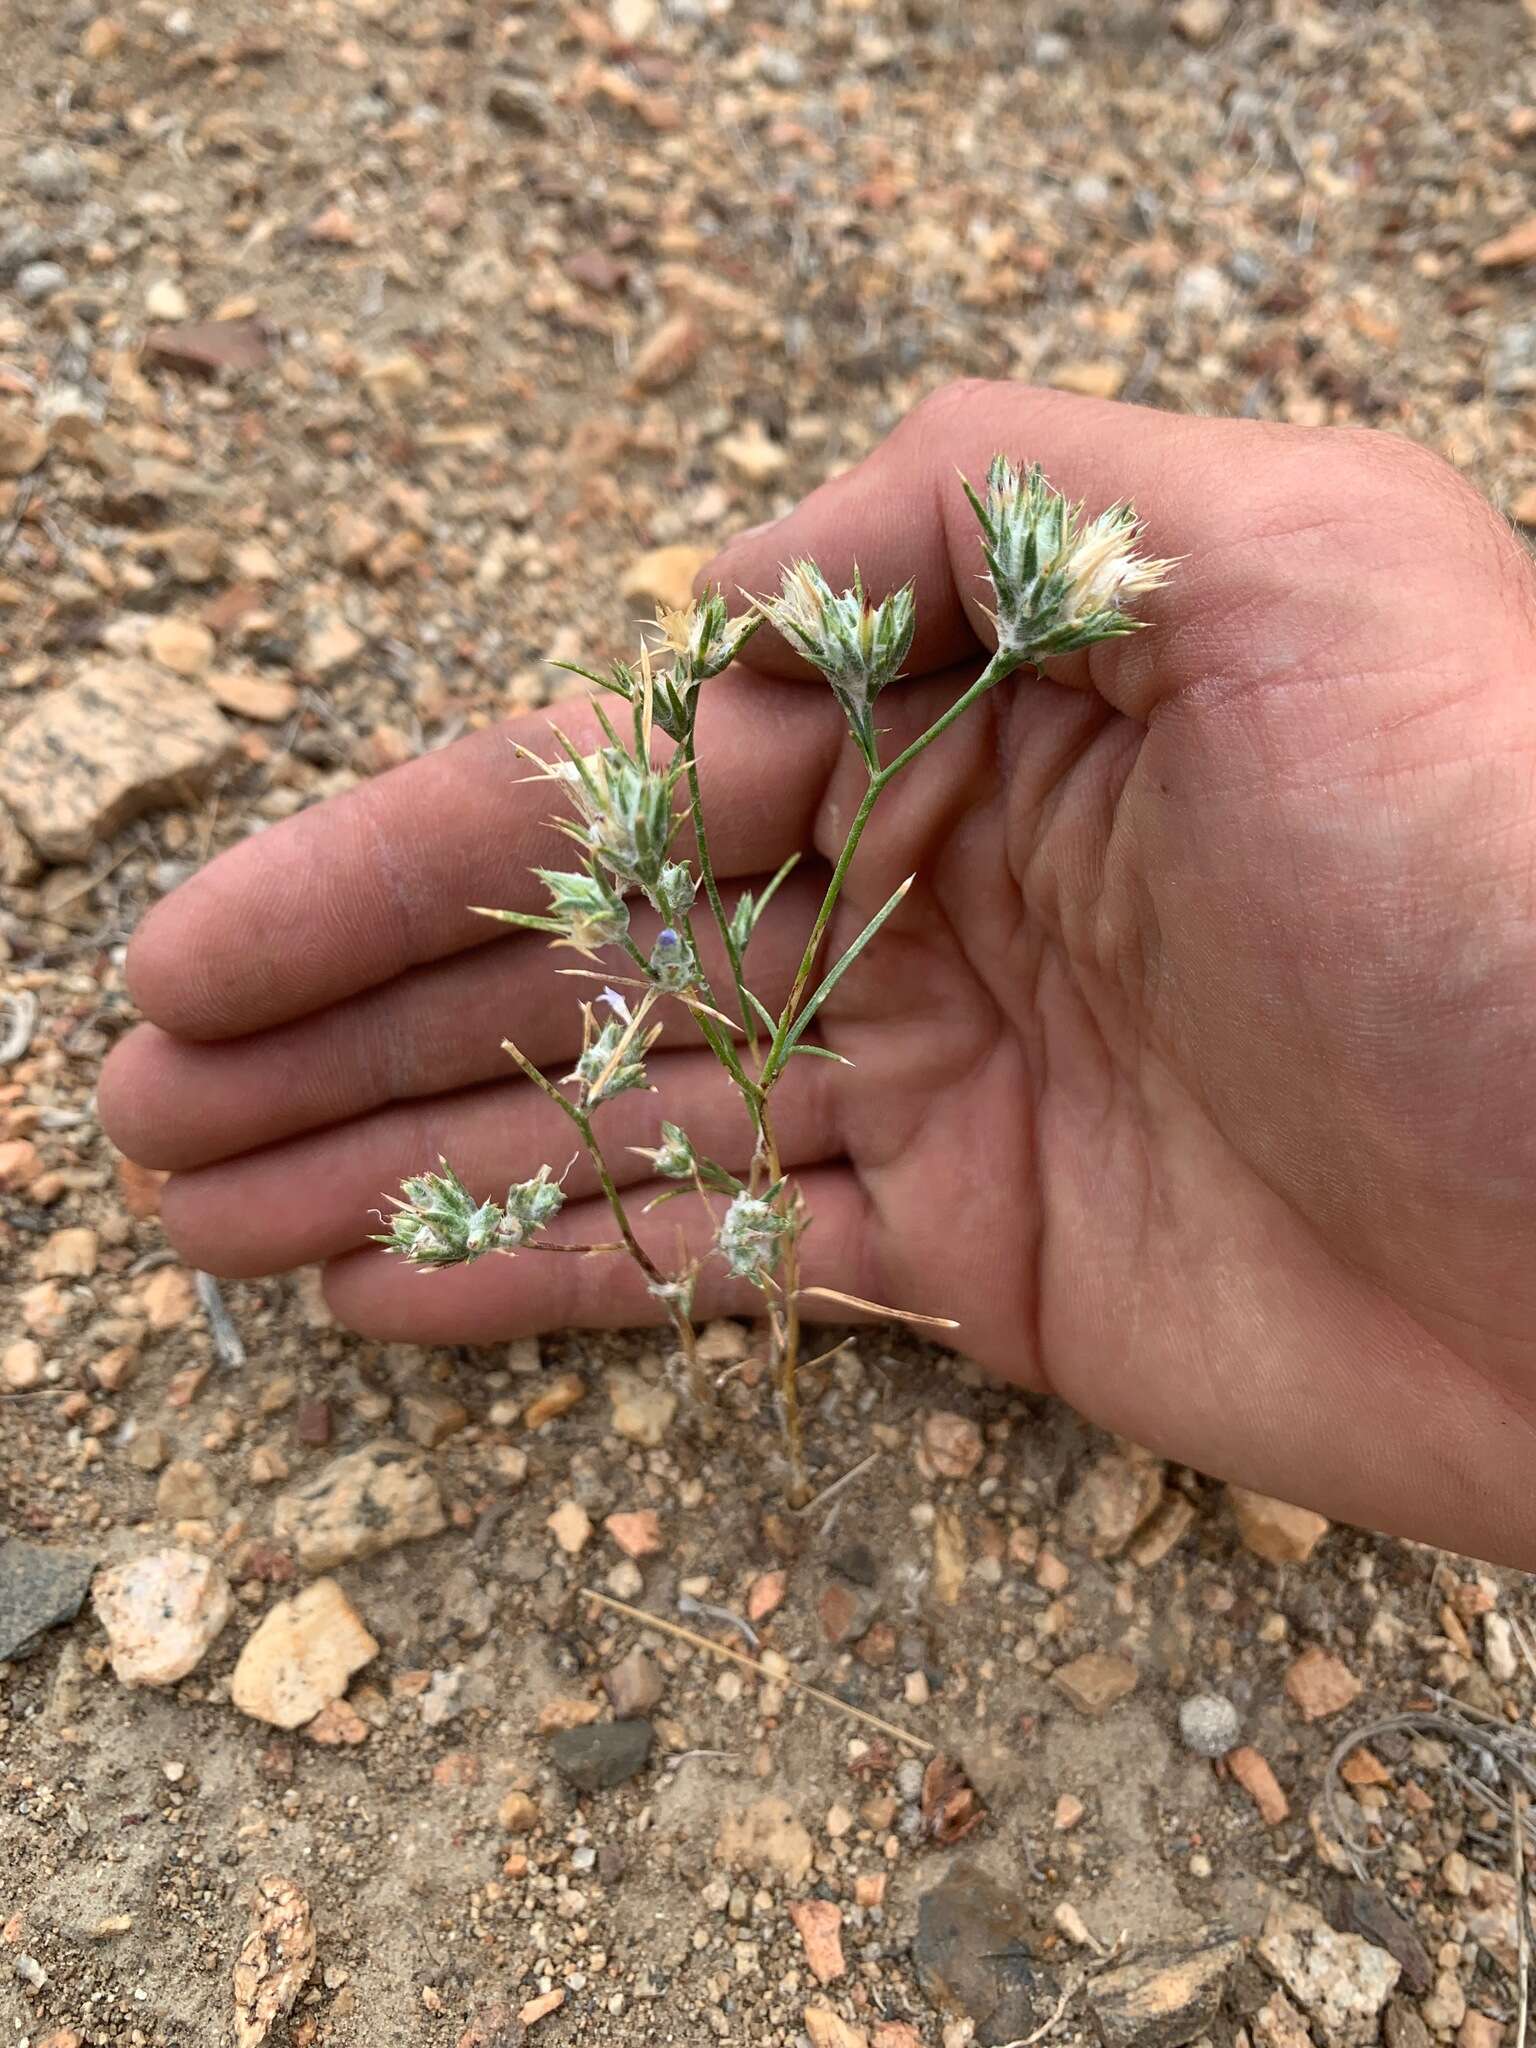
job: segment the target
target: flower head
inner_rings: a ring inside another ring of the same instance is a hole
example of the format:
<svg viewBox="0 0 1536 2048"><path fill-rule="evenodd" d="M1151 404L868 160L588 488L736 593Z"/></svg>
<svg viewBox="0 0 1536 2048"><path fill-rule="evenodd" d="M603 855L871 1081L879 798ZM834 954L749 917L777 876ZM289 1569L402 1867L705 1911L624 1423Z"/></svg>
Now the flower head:
<svg viewBox="0 0 1536 2048"><path fill-rule="evenodd" d="M647 964L655 985L665 993L679 994L692 986L696 977L691 949L676 929L665 926L659 934Z"/></svg>
<svg viewBox="0 0 1536 2048"><path fill-rule="evenodd" d="M643 1061L661 1028L641 1033L627 1013L613 1016L599 1028L595 1026L590 1005L585 1009L586 1043L568 1080L578 1083L582 1108L589 1110L629 1090L650 1086Z"/></svg>
<svg viewBox="0 0 1536 2048"><path fill-rule="evenodd" d="M687 1180L694 1178L699 1162L690 1138L678 1125L664 1120L661 1127L661 1144L655 1148L630 1147L638 1155L650 1161L657 1174L665 1178Z"/></svg>
<svg viewBox="0 0 1536 2048"><path fill-rule="evenodd" d="M551 899L548 923L557 928L556 945L567 945L585 956L592 958L599 947L622 942L629 931L629 912L620 894L596 871L564 872L537 868L533 871L549 892Z"/></svg>
<svg viewBox="0 0 1536 2048"><path fill-rule="evenodd" d="M681 764L678 760L659 770L643 757L613 743L583 756L568 746L567 758L555 761L535 759L539 774L556 783L576 814L575 822L561 820L561 829L622 883L653 889L661 873L676 823L672 799Z"/></svg>
<svg viewBox="0 0 1536 2048"><path fill-rule="evenodd" d="M743 1190L735 1195L720 1222L715 1245L733 1274L765 1288L787 1242L797 1227L794 1215L774 1205L783 1185L780 1180L758 1197Z"/></svg>
<svg viewBox="0 0 1536 2048"><path fill-rule="evenodd" d="M512 1251L523 1245L557 1213L564 1199L562 1188L552 1182L546 1165L534 1179L511 1187L505 1206L489 1200L478 1203L445 1160L439 1159L440 1172L419 1174L404 1181L386 1230L372 1239L416 1266L434 1269L469 1263L491 1251Z"/></svg>
<svg viewBox="0 0 1536 2048"><path fill-rule="evenodd" d="M685 607L671 609L658 605L655 626L673 657L672 683L693 687L720 674L738 655L762 622L762 614L754 609L731 619L720 591L712 587Z"/></svg>
<svg viewBox="0 0 1536 2048"><path fill-rule="evenodd" d="M1000 650L1026 658L1069 651L1139 630L1141 622L1124 611L1125 602L1164 583L1174 563L1137 554L1142 524L1129 504L1116 504L1092 520L1049 485L1037 464L1022 474L1001 455L989 465L984 496L963 483L982 530L984 556L997 599L996 618Z"/></svg>
<svg viewBox="0 0 1536 2048"><path fill-rule="evenodd" d="M904 586L874 606L868 603L856 568L852 587L836 595L815 563L801 560L783 571L779 596L759 601L762 615L825 676L844 711L859 747L872 767L878 767L873 712L875 697L896 677L910 647L915 629L915 603L912 585Z"/></svg>

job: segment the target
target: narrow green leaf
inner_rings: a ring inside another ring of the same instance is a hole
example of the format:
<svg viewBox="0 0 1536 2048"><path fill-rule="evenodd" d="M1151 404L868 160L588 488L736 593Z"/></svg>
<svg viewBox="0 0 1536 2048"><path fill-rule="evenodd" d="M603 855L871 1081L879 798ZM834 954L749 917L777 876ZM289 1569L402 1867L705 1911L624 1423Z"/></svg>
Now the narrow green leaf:
<svg viewBox="0 0 1536 2048"><path fill-rule="evenodd" d="M744 987L742 992L771 1036L776 1032L778 1023L766 1006L751 990Z"/></svg>
<svg viewBox="0 0 1536 2048"><path fill-rule="evenodd" d="M780 1055L770 1072L764 1071L763 1086L781 1070L785 1060L800 1041L809 1024L843 976L870 943L910 890L916 876L909 876L898 888L836 963L805 1005L784 1042Z"/></svg>
<svg viewBox="0 0 1536 2048"><path fill-rule="evenodd" d="M788 1048L788 1056L804 1055L817 1057L833 1061L845 1067L852 1068L856 1063L830 1048L811 1044L802 1041L794 1044Z"/></svg>
<svg viewBox="0 0 1536 2048"><path fill-rule="evenodd" d="M516 913L507 910L468 905L472 913L527 929L562 934L566 933L567 927L559 920L534 914Z"/></svg>

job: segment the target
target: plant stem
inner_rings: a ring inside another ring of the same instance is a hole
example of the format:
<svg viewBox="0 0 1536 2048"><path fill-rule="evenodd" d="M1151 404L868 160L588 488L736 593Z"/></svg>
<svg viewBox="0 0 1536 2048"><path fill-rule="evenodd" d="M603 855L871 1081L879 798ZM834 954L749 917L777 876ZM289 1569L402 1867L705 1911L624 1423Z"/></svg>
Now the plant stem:
<svg viewBox="0 0 1536 2048"><path fill-rule="evenodd" d="M696 757L691 730L687 743L687 772L691 815L701 872L706 892L730 965L739 1006L750 1046L755 1056L758 1040L758 1023L746 992L740 952L736 945L714 871L705 825Z"/></svg>
<svg viewBox="0 0 1536 2048"><path fill-rule="evenodd" d="M872 773L866 793L853 820L819 910L763 1068L766 1087L777 1077L784 1045L804 997L825 934L862 835L876 802L896 776L954 723L982 696L1028 657L998 651L972 685L935 722L886 766Z"/></svg>
<svg viewBox="0 0 1536 2048"><path fill-rule="evenodd" d="M800 1328L798 1243L792 1231L786 1237L781 1259L784 1306L782 1329L776 1318L772 1319L777 1356L772 1362L781 1403L791 1479L786 1492L790 1506L800 1506L808 1495L803 1454L803 1436L798 1394ZM782 1163L765 1102L759 1112L762 1144L770 1185L782 1177ZM793 1204L792 1193L784 1198Z"/></svg>
<svg viewBox="0 0 1536 2048"><path fill-rule="evenodd" d="M623 1247L644 1275L655 1298L662 1300L673 1326L696 1396L709 1398L708 1380L697 1354L696 1334L688 1310L667 1291L668 1281L636 1237L587 1112L574 1103L510 1040L503 1040L503 1048L526 1075L573 1123L591 1160L621 1236Z"/></svg>

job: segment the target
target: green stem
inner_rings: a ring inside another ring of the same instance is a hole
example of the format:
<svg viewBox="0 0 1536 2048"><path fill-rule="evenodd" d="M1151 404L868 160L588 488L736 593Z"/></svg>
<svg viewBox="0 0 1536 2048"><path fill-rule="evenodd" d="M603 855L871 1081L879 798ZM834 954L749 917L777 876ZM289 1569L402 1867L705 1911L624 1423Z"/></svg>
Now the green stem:
<svg viewBox="0 0 1536 2048"><path fill-rule="evenodd" d="M758 1040L758 1024L746 992L740 952L736 945L714 871L706 831L696 759L691 731L687 743L687 770L691 816L701 871L707 895L730 965L739 1006L750 1046L755 1056Z"/></svg>
<svg viewBox="0 0 1536 2048"><path fill-rule="evenodd" d="M867 822L879 798L899 772L955 723L976 701L1028 657L998 651L979 677L928 729L884 767L871 773L868 789L853 820L825 894L762 1070L764 1092L777 1077L784 1054L784 1045L804 997L824 937Z"/></svg>
<svg viewBox="0 0 1536 2048"><path fill-rule="evenodd" d="M697 1397L709 1398L708 1378L698 1357L696 1335L689 1312L667 1293L659 1292L667 1286L666 1278L636 1238L587 1112L571 1101L511 1040L504 1040L503 1047L529 1079L568 1117L579 1133L621 1235L622 1246L642 1272L654 1293L663 1303L672 1324Z"/></svg>

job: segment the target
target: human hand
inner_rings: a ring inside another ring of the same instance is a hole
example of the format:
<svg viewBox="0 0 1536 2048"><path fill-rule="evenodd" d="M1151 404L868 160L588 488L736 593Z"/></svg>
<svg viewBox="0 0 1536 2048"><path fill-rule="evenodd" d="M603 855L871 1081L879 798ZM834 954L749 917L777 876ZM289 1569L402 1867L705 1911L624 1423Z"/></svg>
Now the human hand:
<svg viewBox="0 0 1536 2048"><path fill-rule="evenodd" d="M891 786L864 840L828 944L833 955L909 871L918 886L820 1020L855 1071L798 1061L775 1096L780 1144L816 1219L803 1244L805 1280L959 1319L955 1342L987 1366L1191 1465L1351 1518L1490 1556L1536 1561L1536 1515L1525 1505L1536 1348L1536 1070L1528 1018L1536 988L1536 605L1527 561L1488 509L1433 458L1385 437L1180 419L1006 385L971 385L931 399L871 459L714 565L728 592L770 588L781 561L808 554L838 586L858 562L874 595L916 574L919 624L909 682L880 699L892 751L928 724L977 670L987 634L977 535L957 482L1002 448L1091 505L1133 496L1155 552L1187 557L1170 586L1141 607L1152 630L1004 683ZM218 1273L256 1273L324 1258L335 1312L367 1332L427 1342L483 1340L550 1326L650 1320L654 1309L626 1262L525 1255L426 1278L359 1247L381 1193L441 1151L488 1191L559 1153L558 1111L499 1067L504 1034L558 1072L575 1052L553 962L535 939L488 937L468 901L536 909L526 868L554 851L543 791L521 781L502 732L460 743L234 849L154 912L133 945L129 979L150 1022L119 1048L102 1079L103 1118L130 1155L176 1170L164 1193L165 1224L187 1258ZM754 940L754 979L780 997L864 773L828 694L760 633L752 666L707 686L699 745L717 866L748 886L798 847L813 851ZM661 1101L629 1094L607 1109L610 1157L653 1138L663 1111L727 1164L745 1167L748 1135L713 1058L677 1032L652 1065ZM604 1236L578 1163L559 1236ZM752 1297L706 1266L701 1310L750 1308ZM683 1204L650 1220L669 1245ZM510 729L536 746L542 718Z"/></svg>

